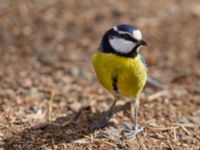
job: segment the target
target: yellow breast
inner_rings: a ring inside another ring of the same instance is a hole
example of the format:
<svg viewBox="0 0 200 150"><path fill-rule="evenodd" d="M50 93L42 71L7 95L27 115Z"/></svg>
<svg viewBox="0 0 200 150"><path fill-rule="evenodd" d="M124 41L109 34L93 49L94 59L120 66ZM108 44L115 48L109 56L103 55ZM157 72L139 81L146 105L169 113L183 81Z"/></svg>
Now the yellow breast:
<svg viewBox="0 0 200 150"><path fill-rule="evenodd" d="M113 89L113 76L118 78L117 79L117 83L116 83L118 90L119 94L126 96L133 97L138 96L141 92L146 82L147 78L147 70L145 66L141 61L140 55L134 58L123 57L115 55L115 54L99 52L99 51L95 53L94 53L92 57L92 62L98 79L103 86L109 91L114 94L116 93Z"/></svg>

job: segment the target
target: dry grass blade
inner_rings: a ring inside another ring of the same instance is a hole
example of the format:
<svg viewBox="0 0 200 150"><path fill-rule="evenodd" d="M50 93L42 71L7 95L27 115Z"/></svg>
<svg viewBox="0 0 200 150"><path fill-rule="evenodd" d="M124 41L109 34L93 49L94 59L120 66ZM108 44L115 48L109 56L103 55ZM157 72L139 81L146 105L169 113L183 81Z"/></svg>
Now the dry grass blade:
<svg viewBox="0 0 200 150"><path fill-rule="evenodd" d="M190 127L191 128L195 126L192 124L187 124L175 123L176 124L172 124L174 125L178 128L181 128L186 134L191 135L192 135L186 127ZM176 132L175 130L174 133Z"/></svg>
<svg viewBox="0 0 200 150"><path fill-rule="evenodd" d="M84 135L84 137L88 139L90 142L91 143L95 142L94 141L94 138L92 134L89 135L91 136Z"/></svg>
<svg viewBox="0 0 200 150"><path fill-rule="evenodd" d="M180 127L175 126L173 127L159 127L161 128L157 127L154 129L152 130L156 131L160 131L173 130L178 128Z"/></svg>
<svg viewBox="0 0 200 150"><path fill-rule="evenodd" d="M147 97L148 100L151 101L156 99L162 96L165 96L169 94L169 91L168 90L164 90L159 92L158 92Z"/></svg>
<svg viewBox="0 0 200 150"><path fill-rule="evenodd" d="M142 138L141 140L139 136L138 139L142 148L142 150L148 150L143 141L142 142Z"/></svg>
<svg viewBox="0 0 200 150"><path fill-rule="evenodd" d="M94 138L91 133L90 137L88 136L83 136L87 139L90 140L90 143L97 142L101 142L110 146L111 146L115 147L116 145L110 142L106 141L102 139L94 139Z"/></svg>
<svg viewBox="0 0 200 150"><path fill-rule="evenodd" d="M52 140L51 139L52 143L53 149L56 149L55 141L53 137Z"/></svg>
<svg viewBox="0 0 200 150"><path fill-rule="evenodd" d="M183 126L183 125L179 125L181 128L186 134L191 135L191 133L187 130L188 129Z"/></svg>
<svg viewBox="0 0 200 150"><path fill-rule="evenodd" d="M53 88L51 92L50 100L49 101L48 114L48 122L51 123L52 122L52 118L53 104L54 98L56 94L56 90Z"/></svg>
<svg viewBox="0 0 200 150"><path fill-rule="evenodd" d="M174 128L173 133L174 137L174 141L177 141L177 137L176 128Z"/></svg>
<svg viewBox="0 0 200 150"><path fill-rule="evenodd" d="M116 145L110 142L103 140L98 140L96 141L101 141L101 142L113 147L116 147Z"/></svg>
<svg viewBox="0 0 200 150"><path fill-rule="evenodd" d="M171 143L169 139L167 139L167 142L171 150L175 150Z"/></svg>

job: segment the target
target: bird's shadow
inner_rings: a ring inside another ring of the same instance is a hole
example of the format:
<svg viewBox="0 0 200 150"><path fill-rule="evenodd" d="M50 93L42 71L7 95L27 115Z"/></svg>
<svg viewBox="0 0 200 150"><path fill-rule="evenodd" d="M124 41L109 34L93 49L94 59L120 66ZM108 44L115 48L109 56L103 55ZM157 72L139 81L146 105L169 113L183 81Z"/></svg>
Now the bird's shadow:
<svg viewBox="0 0 200 150"><path fill-rule="evenodd" d="M7 150L20 149L36 149L41 148L45 146L52 146L61 143L73 143L73 141L75 141L93 133L95 130L91 129L91 125L98 121L99 119L105 112L98 112L92 113L92 111L91 107L85 107L87 108L82 108L79 112L75 112L68 116L64 117L60 117L58 118L54 121L50 123L41 123L37 125L31 126L30 128L26 129L25 129L21 132L15 132L12 136L5 139L4 138L4 143L3 147ZM130 106L130 101L125 104L120 106L116 106L113 111L113 113L116 113L120 111L124 110ZM112 124L107 124L110 125Z"/></svg>

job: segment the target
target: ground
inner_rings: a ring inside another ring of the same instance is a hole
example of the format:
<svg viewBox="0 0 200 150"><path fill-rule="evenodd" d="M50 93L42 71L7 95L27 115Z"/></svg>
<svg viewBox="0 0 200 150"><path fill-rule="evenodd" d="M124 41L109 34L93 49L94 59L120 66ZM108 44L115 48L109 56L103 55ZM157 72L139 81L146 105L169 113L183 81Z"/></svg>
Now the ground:
<svg viewBox="0 0 200 150"><path fill-rule="evenodd" d="M28 150L32 149L39 150L57 150L61 149L78 150L82 149L89 150L93 149L104 150L116 149L142 150L200 150L200 71L199 67L200 59L200 4L197 0L183 1L174 0L168 1L162 0L156 1L145 0L141 1L129 0L124 1L106 0L99 1L95 0L74 1L66 0L31 1L21 0L0 0L0 7L0 113L0 150ZM144 40L148 41L149 46L142 49L142 53L148 65L148 74L157 80L163 85L164 89L155 88L147 84L142 94L139 115L139 124L144 127L144 132L131 139L124 139L121 133L125 123L131 123L131 115L129 109L122 107L126 99L120 100L112 120L107 127L95 131L90 129L91 124L97 122L100 117L109 107L112 102L112 96L102 88L96 79L90 61L91 54L98 48L103 33L111 27L122 23L128 23L136 26L142 31Z"/></svg>

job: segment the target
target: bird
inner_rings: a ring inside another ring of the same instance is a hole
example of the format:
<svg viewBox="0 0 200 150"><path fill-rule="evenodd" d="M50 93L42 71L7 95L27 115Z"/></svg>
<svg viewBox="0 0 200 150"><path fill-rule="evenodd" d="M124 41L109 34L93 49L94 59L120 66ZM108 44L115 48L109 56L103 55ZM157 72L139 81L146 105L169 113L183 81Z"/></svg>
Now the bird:
<svg viewBox="0 0 200 150"><path fill-rule="evenodd" d="M93 54L91 59L94 70L97 78L102 86L114 96L114 99L112 104L108 111L100 119L98 123L93 126L95 128L102 128L106 126L113 114L113 110L120 96L129 97L131 100L131 108L130 106L132 116L134 119L133 126L125 132L124 136L128 138L134 136L143 131L144 128L138 126L138 117L140 98L141 93L147 81L148 80L155 81L147 76L147 68L143 58L139 50L144 46L148 46L147 41L143 40L141 31L133 25L125 24L121 24L116 26L115 26L106 31L101 40L99 48Z"/></svg>

